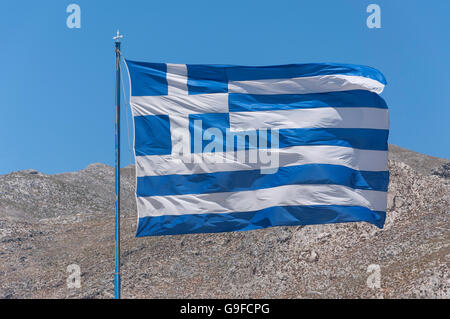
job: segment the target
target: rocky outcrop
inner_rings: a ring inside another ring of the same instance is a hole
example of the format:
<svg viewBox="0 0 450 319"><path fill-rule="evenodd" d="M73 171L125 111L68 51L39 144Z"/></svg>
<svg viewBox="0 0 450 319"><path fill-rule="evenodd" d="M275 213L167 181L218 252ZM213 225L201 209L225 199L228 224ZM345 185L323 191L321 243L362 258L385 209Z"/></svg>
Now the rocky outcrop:
<svg viewBox="0 0 450 319"><path fill-rule="evenodd" d="M280 227L244 232L135 238L136 220L133 192L135 180L132 167L122 169L122 255L123 297L128 298L209 298L213 297L238 298L450 298L449 260L450 252L450 189L447 160L432 158L419 154L420 160L414 159L414 152L408 151L394 152L391 145L390 178L386 227L381 230L369 224L357 223L295 227ZM46 175L33 170L22 171L0 176L0 298L111 298L113 293L114 243L114 169L102 164L92 164L80 172ZM67 265L78 264L81 270L81 288L68 288L66 283L68 276ZM371 277L379 274L379 288L370 284Z"/></svg>
<svg viewBox="0 0 450 319"><path fill-rule="evenodd" d="M433 169L431 174L434 175L444 178L450 178L450 162L448 162L437 168Z"/></svg>
<svg viewBox="0 0 450 319"><path fill-rule="evenodd" d="M439 168L449 162L450 160L431 156L419 153L394 145L390 144L389 147L389 159L397 162L401 162L406 164L412 168L416 172L423 175L429 175L433 171Z"/></svg>

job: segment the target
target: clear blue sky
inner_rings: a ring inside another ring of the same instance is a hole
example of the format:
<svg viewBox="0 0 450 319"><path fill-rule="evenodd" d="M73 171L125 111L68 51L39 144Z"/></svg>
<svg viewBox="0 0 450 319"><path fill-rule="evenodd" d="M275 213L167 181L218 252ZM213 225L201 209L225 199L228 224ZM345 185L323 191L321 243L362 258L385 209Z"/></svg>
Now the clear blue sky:
<svg viewBox="0 0 450 319"><path fill-rule="evenodd" d="M32 167L47 174L78 170L93 162L114 163L114 46L112 37L118 27L125 36L122 53L129 59L156 62L241 64L256 65L314 62L337 62L369 65L382 71L389 83L383 95L390 107L391 127L389 142L430 155L450 158L450 18L450 1L344 0L208 1L103 1L71 0L37 1L5 0L0 3L1 61L0 84L1 107L0 124L0 174ZM366 25L366 8L371 2L381 6L382 29L368 29ZM69 29L66 25L66 8L71 2L81 6L81 29ZM123 112L122 157L123 166L129 164L125 117Z"/></svg>

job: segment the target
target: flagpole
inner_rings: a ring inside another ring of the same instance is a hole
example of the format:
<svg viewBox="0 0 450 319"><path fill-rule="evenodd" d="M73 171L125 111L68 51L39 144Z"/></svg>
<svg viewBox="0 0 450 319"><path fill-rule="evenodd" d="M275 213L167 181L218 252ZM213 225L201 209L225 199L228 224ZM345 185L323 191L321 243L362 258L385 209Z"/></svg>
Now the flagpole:
<svg viewBox="0 0 450 319"><path fill-rule="evenodd" d="M117 35L113 38L115 41L116 71L116 78L115 123L115 261L114 284L114 293L115 299L121 299L121 284L120 261L120 75L120 47L121 43L120 40L122 37L117 29Z"/></svg>

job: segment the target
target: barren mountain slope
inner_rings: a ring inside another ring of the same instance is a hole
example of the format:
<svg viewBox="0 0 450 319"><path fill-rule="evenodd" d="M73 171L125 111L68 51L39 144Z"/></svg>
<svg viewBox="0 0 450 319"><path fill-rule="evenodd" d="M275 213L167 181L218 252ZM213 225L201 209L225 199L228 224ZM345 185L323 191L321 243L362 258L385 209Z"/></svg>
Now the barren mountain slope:
<svg viewBox="0 0 450 319"><path fill-rule="evenodd" d="M435 173L441 171L442 166L446 167L450 161L447 159L435 157L415 152L392 144L389 144L389 159L395 161L402 162L408 165L412 168L417 172L426 175L432 174L433 175L440 175ZM450 172L450 167L447 167L448 171Z"/></svg>
<svg viewBox="0 0 450 319"><path fill-rule="evenodd" d="M447 160L434 158L391 146L389 201L387 224L383 230L364 223L357 223L295 227L281 227L244 232L135 238L136 221L135 204L133 196L134 178L133 168L122 169L122 254L123 298L195 297L202 298L220 297L321 298L361 298L404 298L409 297L450 298L449 260L450 256L450 189ZM94 164L79 172L49 175L30 170L0 175L0 298L111 298L113 293L114 245L114 168L101 164ZM82 273L81 288L67 289L66 280L69 275L66 269L69 264L79 264ZM368 268L371 264L379 265L381 289L367 287Z"/></svg>

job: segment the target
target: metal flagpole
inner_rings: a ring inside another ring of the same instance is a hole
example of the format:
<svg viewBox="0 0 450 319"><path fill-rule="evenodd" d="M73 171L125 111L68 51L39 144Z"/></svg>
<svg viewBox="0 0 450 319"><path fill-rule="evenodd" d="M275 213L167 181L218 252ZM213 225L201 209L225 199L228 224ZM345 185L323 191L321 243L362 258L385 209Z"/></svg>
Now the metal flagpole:
<svg viewBox="0 0 450 319"><path fill-rule="evenodd" d="M117 29L117 34L113 38L115 41L116 67L116 78L115 123L115 255L114 290L115 299L121 299L121 285L120 262L120 75L120 39L124 37L122 36Z"/></svg>

